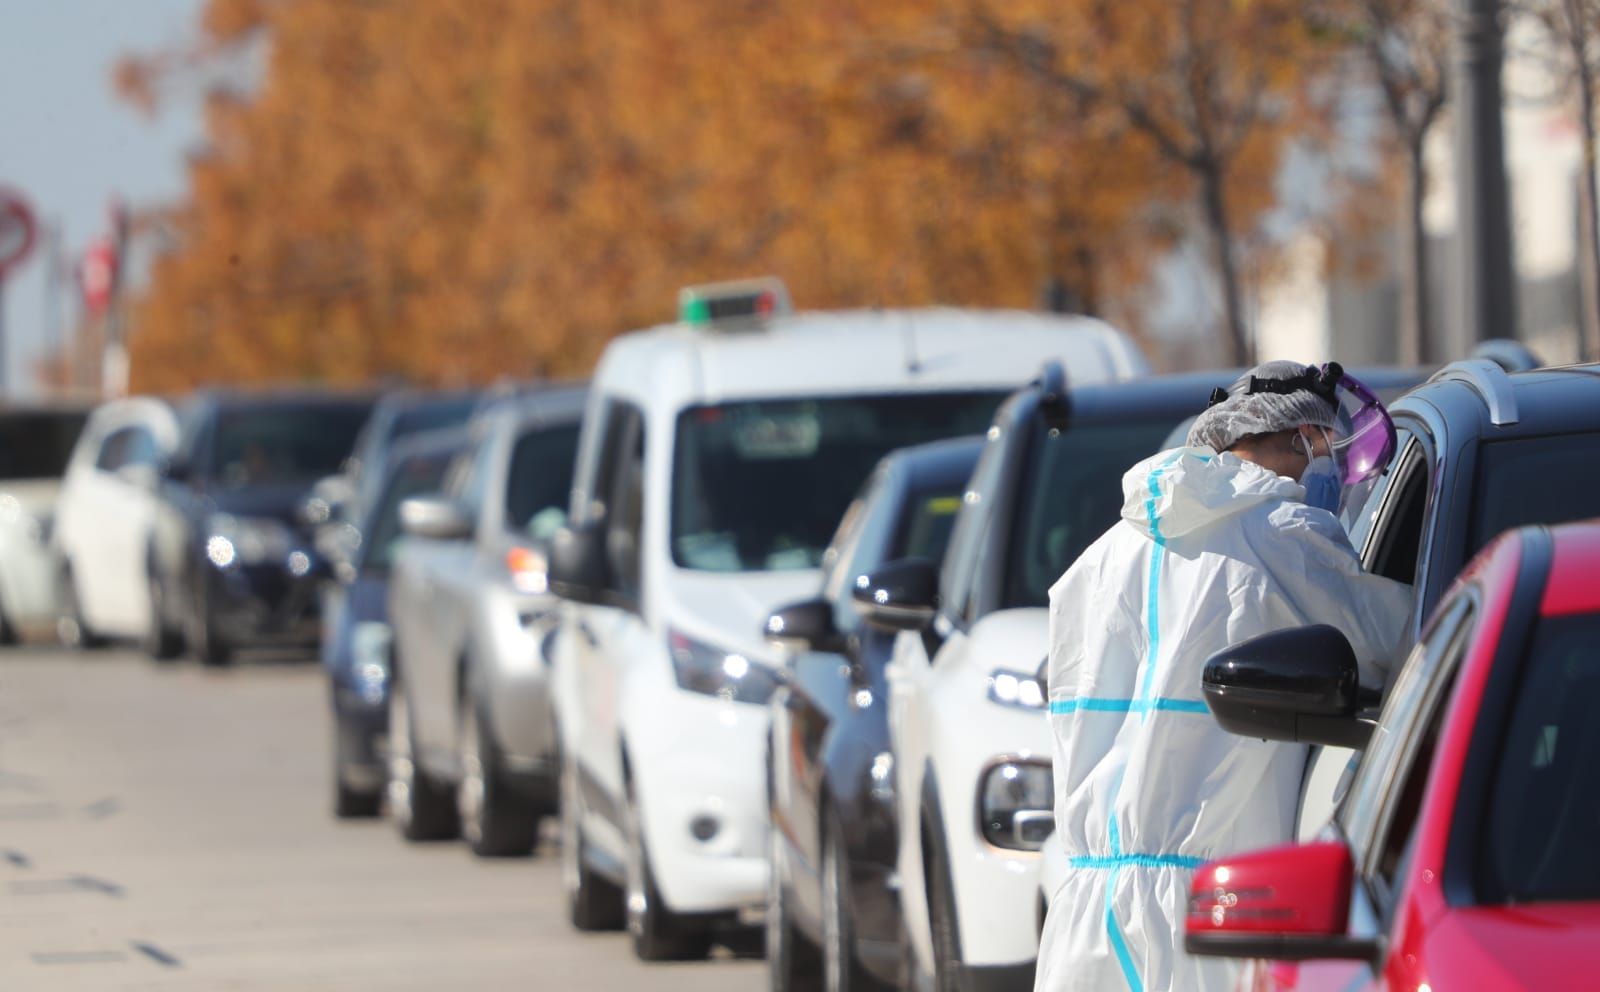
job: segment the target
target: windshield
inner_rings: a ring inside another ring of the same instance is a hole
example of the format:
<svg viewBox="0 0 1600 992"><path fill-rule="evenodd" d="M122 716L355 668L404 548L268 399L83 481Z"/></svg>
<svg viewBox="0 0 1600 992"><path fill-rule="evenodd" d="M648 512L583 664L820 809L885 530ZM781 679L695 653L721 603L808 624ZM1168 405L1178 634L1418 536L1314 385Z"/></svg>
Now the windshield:
<svg viewBox="0 0 1600 992"><path fill-rule="evenodd" d="M1600 434L1584 433L1535 438L1522 438L1485 443L1480 447L1476 476L1471 537L1463 561L1504 531L1529 524L1554 524L1600 516L1600 463L1593 456L1600 447Z"/></svg>
<svg viewBox="0 0 1600 992"><path fill-rule="evenodd" d="M474 397L466 396L458 398L430 400L405 409L395 415L389 432L391 440L426 431L464 424L473 413L477 402Z"/></svg>
<svg viewBox="0 0 1600 992"><path fill-rule="evenodd" d="M0 413L0 479L37 479L58 478L64 473L74 445L87 417L84 412L61 412Z"/></svg>
<svg viewBox="0 0 1600 992"><path fill-rule="evenodd" d="M1085 548L1118 521L1123 500L1121 478L1129 467L1156 451L1175 425L1171 417L1140 421L1132 416L1115 424L1079 424L1053 436L1040 429L1033 440L1019 495L1007 559L1002 608L1048 606L1048 590Z"/></svg>
<svg viewBox="0 0 1600 992"><path fill-rule="evenodd" d="M364 405L323 405L291 407L260 407L225 411L219 414L213 446L213 480L226 489L310 482L335 472L348 455L369 411Z"/></svg>
<svg viewBox="0 0 1600 992"><path fill-rule="evenodd" d="M392 562L393 549L401 535L399 508L401 502L412 496L437 492L441 486L444 474L456 452L451 449L406 457L391 473L382 496L369 520L368 537L363 542L363 558L359 567L366 572L387 573Z"/></svg>
<svg viewBox="0 0 1600 992"><path fill-rule="evenodd" d="M506 528L546 541L566 522L566 509L569 503L579 432L578 424L529 432L518 439L513 452L509 475L506 502Z"/></svg>
<svg viewBox="0 0 1600 992"><path fill-rule="evenodd" d="M1006 394L995 390L952 393L757 401L689 408L678 417L671 508L671 545L674 561L681 567L712 571L760 571L815 567L854 492L879 459L892 449L985 430Z"/></svg>
<svg viewBox="0 0 1600 992"><path fill-rule="evenodd" d="M1600 900L1600 849L1594 842L1595 825L1600 822L1600 792L1596 769L1600 769L1600 719L1593 702L1600 694L1600 614L1586 614L1542 620L1522 663L1522 675L1492 786L1480 856L1486 902Z"/></svg>

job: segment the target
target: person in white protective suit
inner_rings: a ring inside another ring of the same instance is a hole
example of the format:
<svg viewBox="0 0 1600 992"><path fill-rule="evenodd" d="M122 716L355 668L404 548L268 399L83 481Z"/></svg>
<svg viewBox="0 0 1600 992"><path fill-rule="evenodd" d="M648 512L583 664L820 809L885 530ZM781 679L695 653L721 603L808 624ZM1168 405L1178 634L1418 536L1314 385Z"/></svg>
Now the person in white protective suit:
<svg viewBox="0 0 1600 992"><path fill-rule="evenodd" d="M1036 973L1036 990L1231 990L1238 966L1222 959L1191 959L1182 949L1190 877L1202 862L1230 853L1290 841L1307 754L1307 746L1237 737L1216 725L1201 696L1201 673L1207 657L1243 639L1278 629L1326 622L1345 632L1362 664L1362 683L1380 687L1411 606L1410 587L1364 572L1335 514L1343 486L1381 471L1394 447L1393 425L1377 399L1337 367L1272 361L1241 378L1195 421L1185 447L1156 454L1125 473L1122 519L1085 551L1050 591L1049 708L1054 737L1056 836L1071 866L1049 904Z"/></svg>

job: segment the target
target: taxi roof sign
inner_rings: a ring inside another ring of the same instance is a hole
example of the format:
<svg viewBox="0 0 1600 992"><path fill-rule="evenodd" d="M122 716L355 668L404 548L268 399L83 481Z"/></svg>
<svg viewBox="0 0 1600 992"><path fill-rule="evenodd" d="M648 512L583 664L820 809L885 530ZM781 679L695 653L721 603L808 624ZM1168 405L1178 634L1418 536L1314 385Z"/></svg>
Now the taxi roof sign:
<svg viewBox="0 0 1600 992"><path fill-rule="evenodd" d="M679 321L685 324L702 326L714 324L756 322L769 317L792 313L792 304L785 284L778 277L762 277L685 287L679 290Z"/></svg>

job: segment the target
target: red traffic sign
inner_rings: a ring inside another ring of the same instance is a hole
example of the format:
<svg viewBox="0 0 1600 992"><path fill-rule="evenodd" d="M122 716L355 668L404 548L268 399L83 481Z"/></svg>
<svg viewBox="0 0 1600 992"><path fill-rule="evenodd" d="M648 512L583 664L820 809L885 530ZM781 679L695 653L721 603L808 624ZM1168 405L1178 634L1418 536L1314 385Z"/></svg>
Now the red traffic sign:
<svg viewBox="0 0 1600 992"><path fill-rule="evenodd" d="M115 284L117 262L115 250L107 238L98 238L86 250L79 269L81 286L85 303L90 310L96 313L102 312L108 307Z"/></svg>
<svg viewBox="0 0 1600 992"><path fill-rule="evenodd" d="M0 279L27 257L33 247L36 236L36 226L32 212L21 195L9 190L0 189Z"/></svg>

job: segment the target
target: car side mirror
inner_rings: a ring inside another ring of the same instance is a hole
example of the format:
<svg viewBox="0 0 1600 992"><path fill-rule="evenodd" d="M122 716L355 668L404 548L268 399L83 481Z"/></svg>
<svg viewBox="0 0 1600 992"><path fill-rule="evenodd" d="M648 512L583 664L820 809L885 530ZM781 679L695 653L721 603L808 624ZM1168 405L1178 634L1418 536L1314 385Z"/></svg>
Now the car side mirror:
<svg viewBox="0 0 1600 992"><path fill-rule="evenodd" d="M791 604L775 611L766 619L762 633L768 642L795 652L813 651L838 652L844 648L844 639L834 621L833 605L825 599L816 598Z"/></svg>
<svg viewBox="0 0 1600 992"><path fill-rule="evenodd" d="M473 533L472 522L459 504L443 495L409 497L402 501L399 507L399 520L404 534L423 538L447 541L468 539Z"/></svg>
<svg viewBox="0 0 1600 992"><path fill-rule="evenodd" d="M1376 961L1380 952L1377 939L1349 937L1348 924L1355 869L1349 848L1341 841L1275 847L1202 865L1193 878L1185 929L1185 949L1190 955L1296 961L1324 959Z"/></svg>
<svg viewBox="0 0 1600 992"><path fill-rule="evenodd" d="M852 595L864 621L877 628L894 631L924 631L930 626L938 608L938 568L932 561L920 558L909 558L888 563L868 574L857 577Z"/></svg>
<svg viewBox="0 0 1600 992"><path fill-rule="evenodd" d="M1362 700L1356 656L1347 639L1338 629L1324 624L1276 631L1243 641L1209 657L1202 674L1203 695L1217 722L1226 730L1242 736L1362 749L1370 738L1375 721L1357 715Z"/></svg>
<svg viewBox="0 0 1600 992"><path fill-rule="evenodd" d="M602 528L596 521L580 525L560 527L551 539L548 566L548 582L550 590L559 597L579 603L600 604L604 602L607 586L606 552Z"/></svg>

